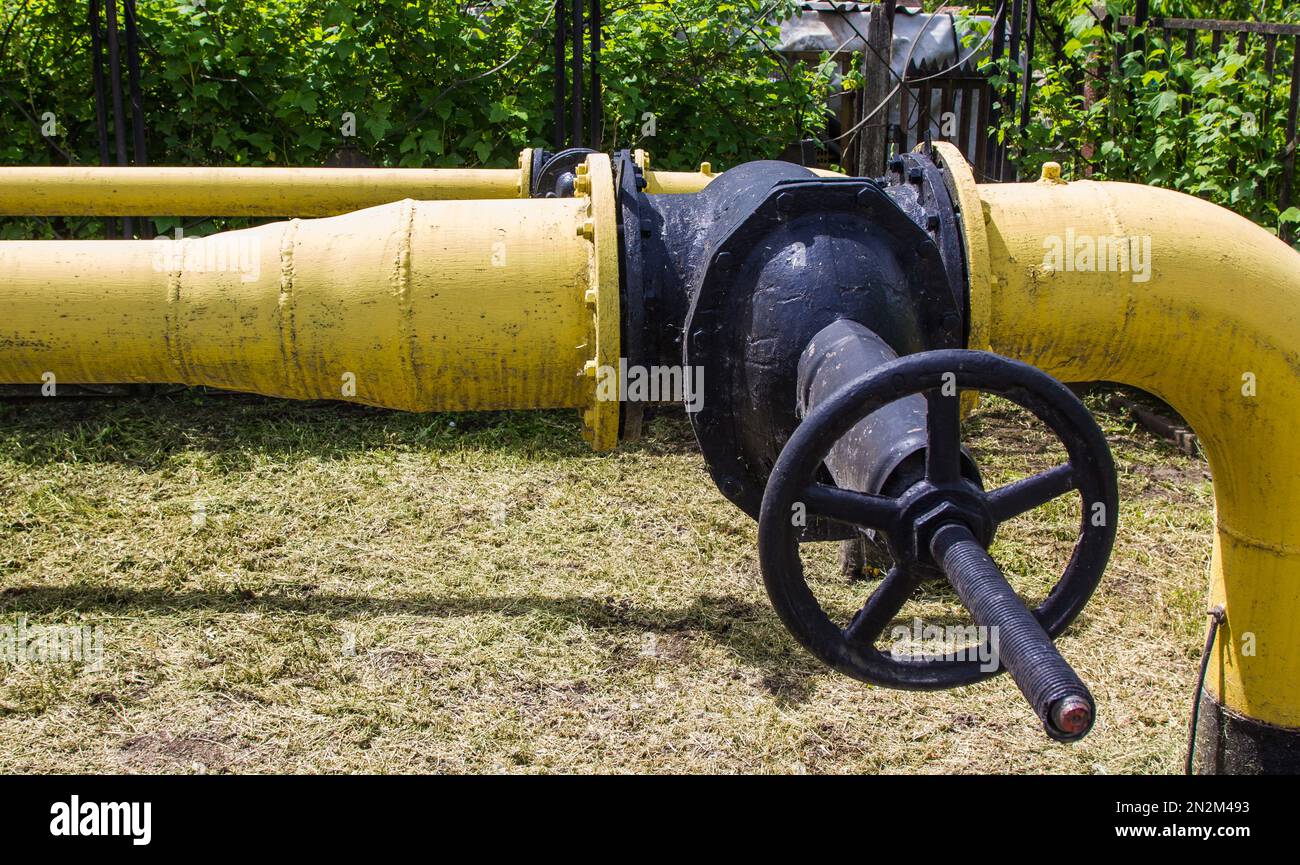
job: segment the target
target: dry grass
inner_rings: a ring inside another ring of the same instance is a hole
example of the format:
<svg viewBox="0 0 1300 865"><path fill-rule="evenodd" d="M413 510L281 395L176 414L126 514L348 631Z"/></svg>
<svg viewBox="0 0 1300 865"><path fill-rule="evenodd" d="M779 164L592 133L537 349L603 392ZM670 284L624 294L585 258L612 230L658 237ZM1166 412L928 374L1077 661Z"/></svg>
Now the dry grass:
<svg viewBox="0 0 1300 865"><path fill-rule="evenodd" d="M32 624L77 623L102 626L107 651L101 671L70 664L0 665L0 772L1111 772L1170 772L1179 770L1201 632L1213 500L1204 466L1102 414L1120 466L1123 504L1119 547L1098 596L1061 644L1098 697L1102 717L1090 738L1071 747L1048 742L1008 678L956 691L916 694L867 687L823 670L781 628L761 588L752 522L724 501L708 480L684 420L656 420L647 441L603 457L587 452L569 415L412 416L334 405L301 405L188 392L145 402L37 403L0 407L0 625L24 614ZM1074 517L1052 508L1005 528L996 551L1031 595L1069 548ZM975 446L990 481L1000 482L1049 463L1040 434L1017 412L993 405L974 422ZM847 608L867 590L834 576L832 546L807 549L820 585ZM951 601L935 592L904 613L942 614Z"/></svg>

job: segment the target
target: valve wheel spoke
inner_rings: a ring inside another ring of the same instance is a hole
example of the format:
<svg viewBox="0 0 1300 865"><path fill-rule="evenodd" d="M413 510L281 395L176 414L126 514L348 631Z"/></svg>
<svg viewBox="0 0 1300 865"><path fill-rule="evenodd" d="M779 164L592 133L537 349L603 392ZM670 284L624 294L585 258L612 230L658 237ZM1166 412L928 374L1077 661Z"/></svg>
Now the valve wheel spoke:
<svg viewBox="0 0 1300 865"><path fill-rule="evenodd" d="M1001 522L1032 510L1078 487L1072 464L1067 463L1012 483L987 493L986 499L990 514L996 521Z"/></svg>
<svg viewBox="0 0 1300 865"><path fill-rule="evenodd" d="M859 644L873 645L886 626L894 619L912 594L917 583L904 568L893 567L843 632L845 640Z"/></svg>
<svg viewBox="0 0 1300 865"><path fill-rule="evenodd" d="M888 531L894 528L901 513L899 501L889 497L865 493L818 483L813 483L804 488L799 498L805 505L810 513L826 517L840 522L868 528Z"/></svg>
<svg viewBox="0 0 1300 865"><path fill-rule="evenodd" d="M954 483L960 479L960 450L961 446L960 423L960 399L959 392L944 396L941 388L934 388L925 393L927 404L927 431L926 476L931 483L938 484Z"/></svg>

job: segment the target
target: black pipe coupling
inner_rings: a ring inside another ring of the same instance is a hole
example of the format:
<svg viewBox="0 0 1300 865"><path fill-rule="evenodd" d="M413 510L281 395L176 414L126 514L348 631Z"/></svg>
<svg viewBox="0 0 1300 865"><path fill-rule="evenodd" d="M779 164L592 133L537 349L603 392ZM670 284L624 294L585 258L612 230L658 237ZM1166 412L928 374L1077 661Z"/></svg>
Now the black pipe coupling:
<svg viewBox="0 0 1300 865"><path fill-rule="evenodd" d="M946 262L940 244L913 216L921 211L916 187L862 178L826 178L788 162L751 162L725 172L697 194L647 195L639 185L630 153L618 157L624 262L624 342L630 363L680 364L687 370L702 369L703 390L690 417L713 479L728 498L756 519L771 466L799 422L797 385L799 360L814 335L836 320L846 319L867 325L898 355L962 345L965 328L964 283L955 286L952 267L961 268L959 247L954 248L955 262ZM822 538L848 537L842 526L819 520L813 530Z"/></svg>

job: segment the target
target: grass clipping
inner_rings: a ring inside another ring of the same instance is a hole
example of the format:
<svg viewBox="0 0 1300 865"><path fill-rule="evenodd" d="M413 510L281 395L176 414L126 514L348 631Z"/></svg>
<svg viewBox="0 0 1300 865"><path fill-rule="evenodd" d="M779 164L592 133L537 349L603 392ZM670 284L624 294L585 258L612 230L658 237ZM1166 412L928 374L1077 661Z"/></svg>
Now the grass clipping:
<svg viewBox="0 0 1300 865"><path fill-rule="evenodd" d="M867 686L824 669L785 632L766 600L757 563L755 525L715 491L683 417L658 418L644 441L601 457L586 449L570 414L408 415L333 404L298 404L188 391L140 402L40 402L0 406L0 622L102 628L103 663L0 663L0 772L394 772L1155 773L1180 771L1202 630L1213 499L1205 464L1152 439L1096 404L1119 465L1122 507L1119 542L1099 592L1058 644L1096 694L1100 719L1089 738L1072 746L1049 742L1008 676L950 692L912 693ZM1061 501L1005 525L993 551L1027 597L1044 592L1061 570L1077 528L1077 507ZM1063 455L1026 413L992 401L966 427L988 484L999 484L1054 464ZM803 551L813 586L828 606L855 608L874 584L850 584L837 574L835 544L807 544ZM907 606L901 618L952 616L953 595L935 589Z"/></svg>

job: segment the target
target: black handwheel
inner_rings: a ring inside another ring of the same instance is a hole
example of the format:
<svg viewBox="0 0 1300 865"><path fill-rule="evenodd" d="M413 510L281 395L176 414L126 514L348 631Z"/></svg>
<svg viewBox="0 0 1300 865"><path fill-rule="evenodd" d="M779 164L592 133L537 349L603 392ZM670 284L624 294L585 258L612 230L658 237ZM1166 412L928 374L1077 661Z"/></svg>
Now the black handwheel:
<svg viewBox="0 0 1300 865"><path fill-rule="evenodd" d="M878 366L833 393L810 411L786 444L768 479L759 520L760 561L768 594L784 624L802 645L835 670L863 681L895 688L926 690L957 687L1009 670L1054 739L1075 740L1090 730L1094 714L1091 695L1051 643L1084 607L1101 578L1115 538L1118 497L1114 464L1104 436L1081 401L1060 382L1029 365L982 351L940 350L905 356ZM835 443L875 409L916 393L927 399L926 476L896 498L863 493L817 482L820 467ZM962 476L959 397L962 389L997 394L1029 410L1054 432L1068 454L1068 463L988 492ZM879 532L885 539L895 564L858 613L843 628L830 619L806 583L800 554L800 512ZM1039 606L1029 612L986 552L998 524L1074 490L1081 495L1081 523L1073 554L1059 581ZM991 670L978 658L894 658L875 647L878 639L922 580L941 573L948 578L977 623L998 636L1000 667Z"/></svg>

